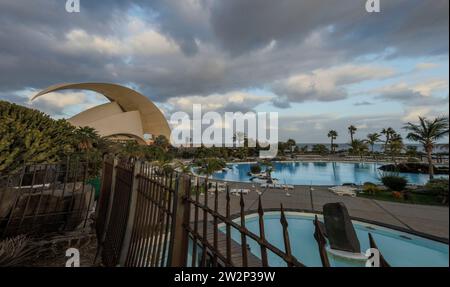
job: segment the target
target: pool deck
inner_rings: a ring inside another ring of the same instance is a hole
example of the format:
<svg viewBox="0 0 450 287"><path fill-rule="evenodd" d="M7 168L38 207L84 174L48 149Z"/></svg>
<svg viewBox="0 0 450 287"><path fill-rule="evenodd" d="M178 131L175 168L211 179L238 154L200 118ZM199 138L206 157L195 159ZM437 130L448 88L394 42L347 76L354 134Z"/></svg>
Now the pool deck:
<svg viewBox="0 0 450 287"><path fill-rule="evenodd" d="M281 202L286 209L294 209L308 211L321 212L324 204L334 202L343 202L346 206L349 212L350 216L387 225L403 228L409 231L423 233L448 240L449 238L449 207L420 205L375 200L371 199L345 196L338 196L327 190L327 187L315 186L311 193L308 186L296 186L294 190L288 192L292 195L287 197L285 191L278 189L264 189L258 188L258 190L263 191L262 202L264 209L279 209ZM258 195L254 190L251 183L235 183L229 182L230 188L250 188L250 194L244 195L245 207L246 212L256 211L258 206ZM231 214L239 214L240 210L239 200L239 196L231 196ZM219 193L219 202L225 202L225 192ZM218 208L220 213L225 214L225 203ZM209 202L213 201L213 195L209 194Z"/></svg>

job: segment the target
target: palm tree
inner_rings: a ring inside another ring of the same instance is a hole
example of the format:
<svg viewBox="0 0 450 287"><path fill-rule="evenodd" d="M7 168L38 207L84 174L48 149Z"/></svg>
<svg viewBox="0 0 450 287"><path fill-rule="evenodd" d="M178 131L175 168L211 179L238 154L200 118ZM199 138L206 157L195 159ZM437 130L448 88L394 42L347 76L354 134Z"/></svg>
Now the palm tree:
<svg viewBox="0 0 450 287"><path fill-rule="evenodd" d="M188 174L188 175L192 174L192 170L190 165L189 164L185 164L183 161L179 160L178 159L175 163L175 169L184 174Z"/></svg>
<svg viewBox="0 0 450 287"><path fill-rule="evenodd" d="M160 147L164 150L167 151L167 150L170 146L169 140L163 135L160 135L156 137L154 141L154 145Z"/></svg>
<svg viewBox="0 0 450 287"><path fill-rule="evenodd" d="M268 183L272 183L272 172L273 172L275 168L273 162L269 160L262 160L258 163L261 165L265 167L265 172L268 177Z"/></svg>
<svg viewBox="0 0 450 287"><path fill-rule="evenodd" d="M388 129L384 128L381 132L381 135L382 133L385 137L384 148L384 152L386 152L391 136L395 134L396 133L394 129L390 127L386 128Z"/></svg>
<svg viewBox="0 0 450 287"><path fill-rule="evenodd" d="M329 131L327 136L331 139L331 150L333 154L335 152L334 145L334 139L335 141L338 136L338 134L335 130L331 130Z"/></svg>
<svg viewBox="0 0 450 287"><path fill-rule="evenodd" d="M291 153L293 152L296 146L296 141L292 139L288 139L286 143L287 148L288 148Z"/></svg>
<svg viewBox="0 0 450 287"><path fill-rule="evenodd" d="M377 142L381 141L380 140L381 135L377 133L372 133L367 135L367 142L371 147L371 152L373 155L374 151L374 146Z"/></svg>
<svg viewBox="0 0 450 287"><path fill-rule="evenodd" d="M395 133L391 135L390 140L388 144L389 152L395 165L397 165L397 163L395 157L396 155L400 154L403 149L404 149L403 139L400 134Z"/></svg>
<svg viewBox="0 0 450 287"><path fill-rule="evenodd" d="M433 120L429 120L424 117L419 117L419 123L417 124L412 123L408 122L403 128L408 131L407 139L417 142L421 143L423 147L427 154L427 158L429 166L429 176L432 180L434 176L434 172L432 160L432 154L436 141L448 135L449 131L449 122L447 117L438 117Z"/></svg>
<svg viewBox="0 0 450 287"><path fill-rule="evenodd" d="M352 153L357 154L361 157L362 160L363 156L363 155L368 149L366 142L364 140L360 140L356 139L352 141L351 146Z"/></svg>
<svg viewBox="0 0 450 287"><path fill-rule="evenodd" d="M351 143L352 143L354 139L354 135L357 130L357 128L355 126L351 125L348 128L349 134L350 132Z"/></svg>
<svg viewBox="0 0 450 287"><path fill-rule="evenodd" d="M202 174L206 175L206 179L213 174L213 173L226 167L226 163L222 160L217 158L205 158L199 161L199 165L198 172Z"/></svg>
<svg viewBox="0 0 450 287"><path fill-rule="evenodd" d="M78 149L82 151L87 151L93 148L93 147L100 139L100 137L96 130L90 127L85 126L87 127L80 127L76 129L75 134L75 135L77 142Z"/></svg>

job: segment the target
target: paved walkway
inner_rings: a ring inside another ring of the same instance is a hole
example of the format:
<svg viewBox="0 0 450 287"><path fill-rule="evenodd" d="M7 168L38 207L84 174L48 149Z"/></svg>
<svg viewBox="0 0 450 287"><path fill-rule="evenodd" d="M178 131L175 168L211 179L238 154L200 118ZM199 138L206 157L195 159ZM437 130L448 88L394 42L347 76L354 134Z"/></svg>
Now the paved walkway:
<svg viewBox="0 0 450 287"><path fill-rule="evenodd" d="M268 189L262 196L262 203L264 208L279 208L281 203L285 208L300 209L310 211L321 211L324 204L332 202L343 202L346 206L349 212L350 216L396 226L415 231L447 239L449 238L449 207L407 204L375 200L364 198L354 198L346 196L338 196L328 191L326 187L315 187L311 193L308 186L296 186L294 191L290 191L291 196L287 197L285 191L277 189ZM230 188L237 187L252 189L249 194L244 196L246 211L252 210L256 210L258 206L258 195L252 187L252 184L244 183L230 183ZM240 210L239 200L239 196L231 196L231 214L238 214ZM219 212L225 215L225 193L220 193L219 203ZM213 203L213 195L209 195L209 202Z"/></svg>

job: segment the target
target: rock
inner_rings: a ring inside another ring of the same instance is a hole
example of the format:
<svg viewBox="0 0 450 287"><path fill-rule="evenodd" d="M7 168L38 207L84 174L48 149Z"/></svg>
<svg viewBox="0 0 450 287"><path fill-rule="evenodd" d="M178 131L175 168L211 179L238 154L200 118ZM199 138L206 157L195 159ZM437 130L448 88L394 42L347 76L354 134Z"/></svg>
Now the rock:
<svg viewBox="0 0 450 287"><path fill-rule="evenodd" d="M323 210L324 220L326 232L330 245L331 249L356 253L360 253L360 244L346 207L344 204L339 202L340 203L328 203L323 206Z"/></svg>

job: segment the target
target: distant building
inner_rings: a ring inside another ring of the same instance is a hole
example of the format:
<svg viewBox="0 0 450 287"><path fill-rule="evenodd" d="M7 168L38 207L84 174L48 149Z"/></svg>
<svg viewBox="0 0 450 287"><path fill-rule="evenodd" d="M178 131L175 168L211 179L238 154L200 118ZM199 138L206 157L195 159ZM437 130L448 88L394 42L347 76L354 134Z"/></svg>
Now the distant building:
<svg viewBox="0 0 450 287"><path fill-rule="evenodd" d="M105 83L80 83L76 84L59 84L51 86L34 96L32 100L49 93L64 90L74 89L79 90L90 90L104 95L110 102L86 110L67 120L75 126L88 126L94 128L103 137L107 137L119 141L135 140L141 144L147 144L153 141L145 135L150 135L154 138L160 135L170 138L170 128L168 123L163 114L153 102L143 95L129 88L115 84Z"/></svg>

